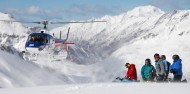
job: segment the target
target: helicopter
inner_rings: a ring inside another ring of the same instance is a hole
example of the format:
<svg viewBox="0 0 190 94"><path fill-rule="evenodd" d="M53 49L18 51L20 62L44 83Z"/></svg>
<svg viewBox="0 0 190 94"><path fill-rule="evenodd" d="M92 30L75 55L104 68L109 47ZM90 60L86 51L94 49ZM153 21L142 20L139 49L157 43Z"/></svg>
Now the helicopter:
<svg viewBox="0 0 190 94"><path fill-rule="evenodd" d="M66 54L64 57L67 57L69 53L68 45L73 44L75 43L73 42L67 42L69 36L70 28L69 26L68 30L67 35L65 39L61 39L61 35L60 34L60 38L55 38L53 33L53 35L52 35L48 33L47 25L52 24L61 24L78 23L92 23L103 22L107 22L105 21L88 21L72 22L50 22L46 20L45 21L33 22L16 21L6 20L0 20L1 21L12 23L13 22L29 23L36 24L41 24L43 25L43 29L40 30L40 32L37 32L29 34L26 41L25 46L25 51L22 51L23 55L29 57L29 60L33 60L31 59L32 57L34 61L35 59L36 60L38 55L44 52L52 52L52 50L54 50L59 47L64 47ZM51 56L53 56L52 54Z"/></svg>

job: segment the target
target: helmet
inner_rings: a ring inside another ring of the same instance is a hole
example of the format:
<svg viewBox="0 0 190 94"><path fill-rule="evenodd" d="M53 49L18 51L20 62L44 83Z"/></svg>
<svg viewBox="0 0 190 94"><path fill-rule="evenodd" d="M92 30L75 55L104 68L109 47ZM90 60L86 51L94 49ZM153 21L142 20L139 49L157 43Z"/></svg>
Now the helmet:
<svg viewBox="0 0 190 94"><path fill-rule="evenodd" d="M177 60L180 59L178 55L173 55L172 58L175 62Z"/></svg>
<svg viewBox="0 0 190 94"><path fill-rule="evenodd" d="M130 65L130 63L127 63L125 65L127 69Z"/></svg>

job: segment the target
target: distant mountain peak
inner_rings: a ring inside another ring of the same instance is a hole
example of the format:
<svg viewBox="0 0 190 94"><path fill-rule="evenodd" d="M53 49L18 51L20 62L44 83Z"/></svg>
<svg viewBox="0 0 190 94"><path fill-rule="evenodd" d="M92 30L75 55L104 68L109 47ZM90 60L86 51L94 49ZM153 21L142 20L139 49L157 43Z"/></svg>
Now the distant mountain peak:
<svg viewBox="0 0 190 94"><path fill-rule="evenodd" d="M0 13L0 20L13 20L13 17L9 14L1 12Z"/></svg>
<svg viewBox="0 0 190 94"><path fill-rule="evenodd" d="M1 25L0 34L15 35L25 35L28 30L28 29L24 27L21 23L15 22L8 22L0 21L0 27ZM9 14L0 12L0 20L9 20L14 21L15 19Z"/></svg>
<svg viewBox="0 0 190 94"><path fill-rule="evenodd" d="M128 15L135 16L144 16L144 17L148 16L148 17L152 15L157 15L161 14L161 15L165 13L165 12L158 8L150 5L146 6L143 6L137 7L132 10L127 12Z"/></svg>

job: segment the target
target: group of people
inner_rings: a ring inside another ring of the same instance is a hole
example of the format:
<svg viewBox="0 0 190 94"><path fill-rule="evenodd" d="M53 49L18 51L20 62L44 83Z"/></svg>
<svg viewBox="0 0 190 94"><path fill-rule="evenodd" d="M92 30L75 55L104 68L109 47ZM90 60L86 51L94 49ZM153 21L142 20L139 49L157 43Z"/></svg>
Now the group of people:
<svg viewBox="0 0 190 94"><path fill-rule="evenodd" d="M168 81L168 75L169 73L173 73L174 76L173 81L176 82L181 82L182 76L183 76L182 67L182 61L178 55L173 55L172 60L173 58L173 63L171 64L166 60L166 56L165 55L161 55L161 57L157 52L154 56L155 62L155 66L153 66L150 59L146 59L145 61L145 65L142 66L141 71L141 75L143 80L146 81L154 81L161 82ZM135 64L126 63L125 65L128 70L126 74L125 79L131 80L132 81L136 81L137 79L137 73L136 69Z"/></svg>

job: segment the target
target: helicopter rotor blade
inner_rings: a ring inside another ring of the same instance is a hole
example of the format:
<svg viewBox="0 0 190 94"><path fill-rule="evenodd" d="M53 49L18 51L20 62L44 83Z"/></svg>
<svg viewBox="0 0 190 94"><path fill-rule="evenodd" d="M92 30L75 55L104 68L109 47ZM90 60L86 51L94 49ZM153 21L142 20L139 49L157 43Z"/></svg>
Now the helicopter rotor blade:
<svg viewBox="0 0 190 94"><path fill-rule="evenodd" d="M33 23L46 25L51 24L63 24L76 23L96 23L99 22L97 23L102 22L108 22L106 21L86 21L72 22L53 22L45 21L31 22L19 21L5 20L0 20L0 21L5 22L10 22L8 23L13 22L27 23Z"/></svg>
<svg viewBox="0 0 190 94"><path fill-rule="evenodd" d="M69 26L67 36L65 40L66 42L67 40L69 35L70 29L70 28Z"/></svg>
<svg viewBox="0 0 190 94"><path fill-rule="evenodd" d="M75 23L90 23L103 22L107 22L105 21L82 21L80 22L50 22L50 24L62 24Z"/></svg>
<svg viewBox="0 0 190 94"><path fill-rule="evenodd" d="M14 22L27 23L32 23L41 24L43 22L31 22L19 21L7 20L0 20L2 22L10 22L8 23Z"/></svg>

